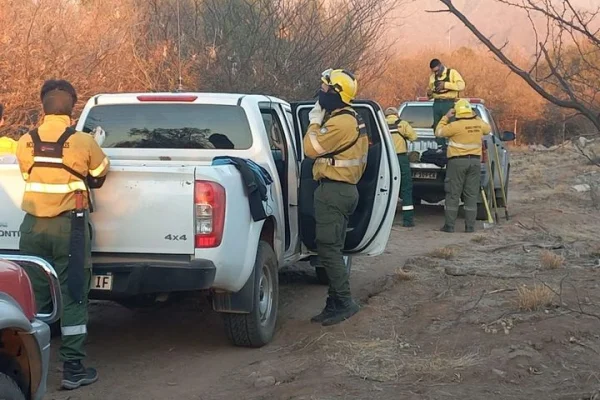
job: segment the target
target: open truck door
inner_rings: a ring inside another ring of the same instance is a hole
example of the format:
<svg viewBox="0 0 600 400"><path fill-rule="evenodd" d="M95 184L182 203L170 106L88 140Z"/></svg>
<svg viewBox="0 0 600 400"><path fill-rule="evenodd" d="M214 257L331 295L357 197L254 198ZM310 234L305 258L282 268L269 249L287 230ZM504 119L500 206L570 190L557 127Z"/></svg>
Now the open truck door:
<svg viewBox="0 0 600 400"><path fill-rule="evenodd" d="M369 138L369 149L366 169L357 186L359 194L359 203L354 213L350 216L344 250L344 254L376 256L383 253L387 244L395 215L398 200L400 184L400 171L391 137L387 134L385 118L381 108L376 102L363 100L354 101L352 107L360 114L366 125ZM313 200L318 183L313 180L312 168L315 161L304 157L303 138L309 124L308 114L314 105L314 101L292 104L298 155L301 165L299 192L299 216L301 241L309 251L316 251L315 234L315 224Z"/></svg>

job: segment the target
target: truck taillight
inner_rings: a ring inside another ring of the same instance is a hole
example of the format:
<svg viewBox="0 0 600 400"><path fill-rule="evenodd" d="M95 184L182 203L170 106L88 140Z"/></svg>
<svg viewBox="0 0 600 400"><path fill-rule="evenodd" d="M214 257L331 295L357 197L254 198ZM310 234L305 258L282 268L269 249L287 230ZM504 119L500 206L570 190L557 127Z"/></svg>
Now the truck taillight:
<svg viewBox="0 0 600 400"><path fill-rule="evenodd" d="M223 236L225 213L225 189L217 183L206 181L195 181L194 193L195 213L195 248L210 248L219 246Z"/></svg>

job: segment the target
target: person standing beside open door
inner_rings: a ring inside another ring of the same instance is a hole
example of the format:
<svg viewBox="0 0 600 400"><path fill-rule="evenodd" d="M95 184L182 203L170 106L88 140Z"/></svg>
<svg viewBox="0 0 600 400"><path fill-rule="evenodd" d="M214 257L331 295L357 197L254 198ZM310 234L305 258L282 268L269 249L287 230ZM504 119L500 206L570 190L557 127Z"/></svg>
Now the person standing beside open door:
<svg viewBox="0 0 600 400"><path fill-rule="evenodd" d="M316 226L316 237L317 253L329 279L329 292L325 307L321 313L311 319L312 322L319 322L325 326L337 324L351 317L359 311L359 307L352 299L349 282L349 274L344 264L342 251L344 246L349 218L358 205L359 196L356 186L365 171L369 144L366 127L358 115L350 106L357 93L357 81L350 72L340 69L327 69L322 75L318 101L309 114L309 126L303 141L306 157L314 159L313 178L319 185L314 194L314 203Z"/></svg>
<svg viewBox="0 0 600 400"><path fill-rule="evenodd" d="M397 155L401 173L401 188L400 186L402 205L403 227L414 227L414 210L412 188L412 178L409 158L407 153L408 149L408 145L407 141L415 141L417 138L417 134L409 123L403 120L399 119L397 109L393 107L388 107L385 112L386 119L394 144Z"/></svg>

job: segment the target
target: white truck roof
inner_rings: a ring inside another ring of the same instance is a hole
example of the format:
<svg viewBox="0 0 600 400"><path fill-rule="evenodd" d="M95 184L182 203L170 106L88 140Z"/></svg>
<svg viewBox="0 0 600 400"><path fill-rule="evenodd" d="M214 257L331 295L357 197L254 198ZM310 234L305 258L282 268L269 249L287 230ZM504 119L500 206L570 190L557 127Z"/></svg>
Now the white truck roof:
<svg viewBox="0 0 600 400"><path fill-rule="evenodd" d="M139 92L135 93L103 93L93 96L89 101L96 105L123 104L136 104L144 101L165 102L172 102L176 101L203 104L215 104L238 105L242 99L249 100L257 102L262 101L269 101L279 103L285 103L285 101L275 97L253 94L229 93L184 92Z"/></svg>

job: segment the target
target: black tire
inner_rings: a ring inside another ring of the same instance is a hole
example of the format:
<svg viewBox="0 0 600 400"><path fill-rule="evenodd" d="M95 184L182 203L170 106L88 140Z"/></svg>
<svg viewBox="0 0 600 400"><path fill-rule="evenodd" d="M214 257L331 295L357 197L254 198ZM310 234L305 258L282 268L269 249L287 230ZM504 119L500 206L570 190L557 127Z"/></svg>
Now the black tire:
<svg viewBox="0 0 600 400"><path fill-rule="evenodd" d="M324 285L329 285L329 279L324 268L318 264L315 265L315 271L318 283ZM344 256L344 261L346 265L346 269L349 274L350 274L352 265L352 256Z"/></svg>
<svg viewBox="0 0 600 400"><path fill-rule="evenodd" d="M243 314L223 313L226 332L229 339L236 346L259 348L267 344L272 340L276 327L278 308L278 266L276 256L270 245L266 242L260 240L254 267L254 306L250 314Z"/></svg>
<svg viewBox="0 0 600 400"><path fill-rule="evenodd" d="M21 390L17 383L11 377L4 373L0 372L0 399L5 400L26 400L25 394Z"/></svg>

